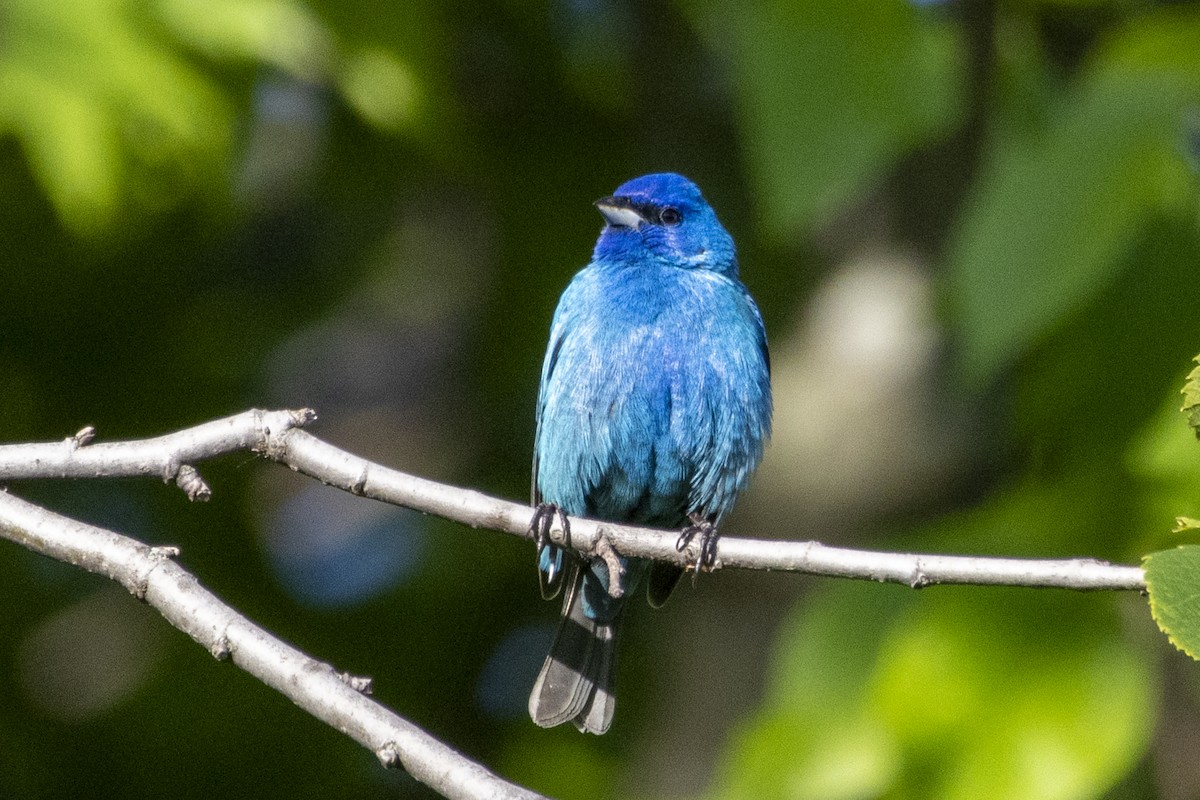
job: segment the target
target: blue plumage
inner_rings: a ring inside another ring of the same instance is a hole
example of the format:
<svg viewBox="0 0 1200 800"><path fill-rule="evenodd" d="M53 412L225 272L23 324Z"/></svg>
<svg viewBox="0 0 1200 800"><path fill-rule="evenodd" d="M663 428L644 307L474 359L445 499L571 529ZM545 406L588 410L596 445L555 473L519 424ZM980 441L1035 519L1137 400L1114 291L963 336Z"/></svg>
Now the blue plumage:
<svg viewBox="0 0 1200 800"><path fill-rule="evenodd" d="M533 491L542 513L552 505L568 514L668 528L692 527L708 538L745 486L761 458L771 421L769 366L765 333L759 312L739 278L734 243L694 184L677 174L652 174L629 181L596 204L606 220L589 265L578 273L562 295L552 323L538 398ZM530 698L530 716L543 727L572 721L582 730L603 734L612 720L612 681L617 628L625 601L648 572L652 605L664 602L680 573L677 567L625 558L625 596L616 600L608 593L608 573L602 560L579 564L550 544L538 556L544 587L567 583L562 625Z"/></svg>

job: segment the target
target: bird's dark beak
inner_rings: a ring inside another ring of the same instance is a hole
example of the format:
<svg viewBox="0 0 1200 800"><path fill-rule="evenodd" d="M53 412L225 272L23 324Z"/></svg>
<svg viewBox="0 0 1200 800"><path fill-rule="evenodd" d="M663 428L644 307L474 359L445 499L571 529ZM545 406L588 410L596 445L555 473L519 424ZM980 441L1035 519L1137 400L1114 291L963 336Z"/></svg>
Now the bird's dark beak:
<svg viewBox="0 0 1200 800"><path fill-rule="evenodd" d="M637 230L646 220L628 197L610 196L595 201L596 206L610 226L627 227Z"/></svg>

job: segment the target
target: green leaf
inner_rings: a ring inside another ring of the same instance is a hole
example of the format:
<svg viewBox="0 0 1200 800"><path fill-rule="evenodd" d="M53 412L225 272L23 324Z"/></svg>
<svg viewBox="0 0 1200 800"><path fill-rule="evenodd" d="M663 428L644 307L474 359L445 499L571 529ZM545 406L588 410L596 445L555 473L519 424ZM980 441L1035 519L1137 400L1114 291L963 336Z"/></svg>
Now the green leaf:
<svg viewBox="0 0 1200 800"><path fill-rule="evenodd" d="M808 599L782 627L762 712L737 733L715 796L773 798L918 798L938 800L1081 800L1103 795L1142 757L1149 739L1156 687L1144 655L1122 638L1115 598L978 588L965 592L902 595L885 586L855 585L834 587Z"/></svg>
<svg viewBox="0 0 1200 800"><path fill-rule="evenodd" d="M1143 559L1151 613L1159 627L1176 647L1196 660L1200 660L1200 545L1184 545L1174 549L1154 552Z"/></svg>
<svg viewBox="0 0 1200 800"><path fill-rule="evenodd" d="M1200 531L1200 457L1195 440L1180 423L1176 394L1173 390L1169 396L1164 397L1159 410L1131 441L1125 459L1127 467L1136 480L1130 498L1136 500L1136 511L1129 527L1132 542L1131 551L1145 553L1175 546L1180 542L1169 534L1192 534ZM1174 519L1175 526L1168 532L1168 521Z"/></svg>
<svg viewBox="0 0 1200 800"><path fill-rule="evenodd" d="M407 65L386 49L378 47L366 47L346 55L339 77L339 85L346 99L364 120L384 130L399 130L409 126L416 117L420 102L419 83Z"/></svg>
<svg viewBox="0 0 1200 800"><path fill-rule="evenodd" d="M759 188L762 220L775 233L791 233L831 214L874 182L902 155L955 124L961 111L961 49L954 27L906 2L865 0L818 0L804 3L776 2L750 8L713 2L691 12L715 46L728 48L744 91L741 120L746 133L747 154Z"/></svg>
<svg viewBox="0 0 1200 800"><path fill-rule="evenodd" d="M1188 375L1184 386L1181 392L1184 396L1184 401L1181 410L1188 416L1188 424L1195 431L1197 438L1200 438L1200 366L1196 366ZM1200 355L1193 360L1200 363Z"/></svg>
<svg viewBox="0 0 1200 800"><path fill-rule="evenodd" d="M329 71L328 65L336 51L332 36L315 14L300 3L289 0L209 0L199 3L182 0L160 0L157 9L160 19L186 43L218 61L240 59L267 64L311 81L322 80Z"/></svg>
<svg viewBox="0 0 1200 800"><path fill-rule="evenodd" d="M912 593L895 587L845 582L829 586L789 616L780 629L763 711L734 735L725 767L717 782L717 797L804 800L833 800L880 796L896 781L902 761L895 737L864 702L875 662L875 652L892 616L907 605Z"/></svg>
<svg viewBox="0 0 1200 800"><path fill-rule="evenodd" d="M613 797L612 787L619 772L619 762L582 737L570 725L550 733L532 729L527 724L520 733L504 738L498 760L500 773L519 784L524 785L549 796L587 800Z"/></svg>
<svg viewBox="0 0 1200 800"><path fill-rule="evenodd" d="M1111 44L1081 78L1078 87L1058 105L1062 109L1036 130L997 129L993 151L949 252L949 298L964 337L963 373L970 384L986 384L1068 315L1078 310L1114 277L1122 258L1153 211L1178 206L1193 192L1179 144L1183 114L1200 94L1200 72L1194 69L1200 46L1200 17L1164 14L1137 28L1127 29L1120 40Z"/></svg>
<svg viewBox="0 0 1200 800"><path fill-rule="evenodd" d="M1026 592L979 590L972 594L943 595L924 603L883 644L872 696L908 759L902 794L948 800L1092 798L1103 794L1141 758L1149 739L1154 691L1149 668L1143 656L1119 635L1119 621L1111 598L1036 595Z"/></svg>
<svg viewBox="0 0 1200 800"><path fill-rule="evenodd" d="M742 732L737 751L737 759L718 796L730 798L786 798L790 800L852 800L883 795L893 782L900 766L900 753L893 736L879 721L847 708L844 716L825 719L784 712L762 718Z"/></svg>
<svg viewBox="0 0 1200 800"><path fill-rule="evenodd" d="M13 134L21 144L33 173L67 229L79 234L92 235L132 223L128 210L154 210L174 205L181 197L221 183L231 138L232 108L213 82L175 49L170 39L142 13L148 9L127 0L80 0L68 3L45 3L34 0L14 0L4 7L5 47L0 50L0 132Z"/></svg>

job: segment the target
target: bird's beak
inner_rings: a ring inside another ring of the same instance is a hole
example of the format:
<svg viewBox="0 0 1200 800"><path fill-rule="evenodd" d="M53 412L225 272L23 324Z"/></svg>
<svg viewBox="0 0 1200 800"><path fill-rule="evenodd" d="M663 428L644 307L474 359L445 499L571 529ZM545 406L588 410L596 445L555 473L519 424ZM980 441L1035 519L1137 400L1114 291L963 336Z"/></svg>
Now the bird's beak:
<svg viewBox="0 0 1200 800"><path fill-rule="evenodd" d="M645 220L635 207L632 201L625 197L611 196L595 200L595 204L610 226L627 227L637 230Z"/></svg>

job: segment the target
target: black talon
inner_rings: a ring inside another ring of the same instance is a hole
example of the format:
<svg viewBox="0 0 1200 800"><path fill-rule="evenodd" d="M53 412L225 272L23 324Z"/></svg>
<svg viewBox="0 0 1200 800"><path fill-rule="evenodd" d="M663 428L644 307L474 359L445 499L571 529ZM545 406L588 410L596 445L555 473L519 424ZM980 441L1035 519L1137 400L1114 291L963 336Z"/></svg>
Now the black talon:
<svg viewBox="0 0 1200 800"><path fill-rule="evenodd" d="M693 578L702 570L710 570L715 564L718 535L716 526L714 522L692 516L692 524L682 530L676 544L676 551L684 552L696 536L700 535L700 551L696 561L692 566L694 571Z"/></svg>
<svg viewBox="0 0 1200 800"><path fill-rule="evenodd" d="M704 535L701 549L700 562L706 569L710 569L716 564L716 556L718 536L715 525L711 525Z"/></svg>
<svg viewBox="0 0 1200 800"><path fill-rule="evenodd" d="M539 503L536 507L528 528L536 541L539 584L543 599L553 599L562 590L566 573L563 550L549 538L557 519L561 526L564 544L570 542L570 526L568 518L562 508L552 503Z"/></svg>
<svg viewBox="0 0 1200 800"><path fill-rule="evenodd" d="M541 503L536 506L528 529L534 536L539 554L546 545L550 544L550 533L554 526L555 518L561 523L563 534L564 543L570 543L570 525L567 515L558 505L551 503Z"/></svg>

